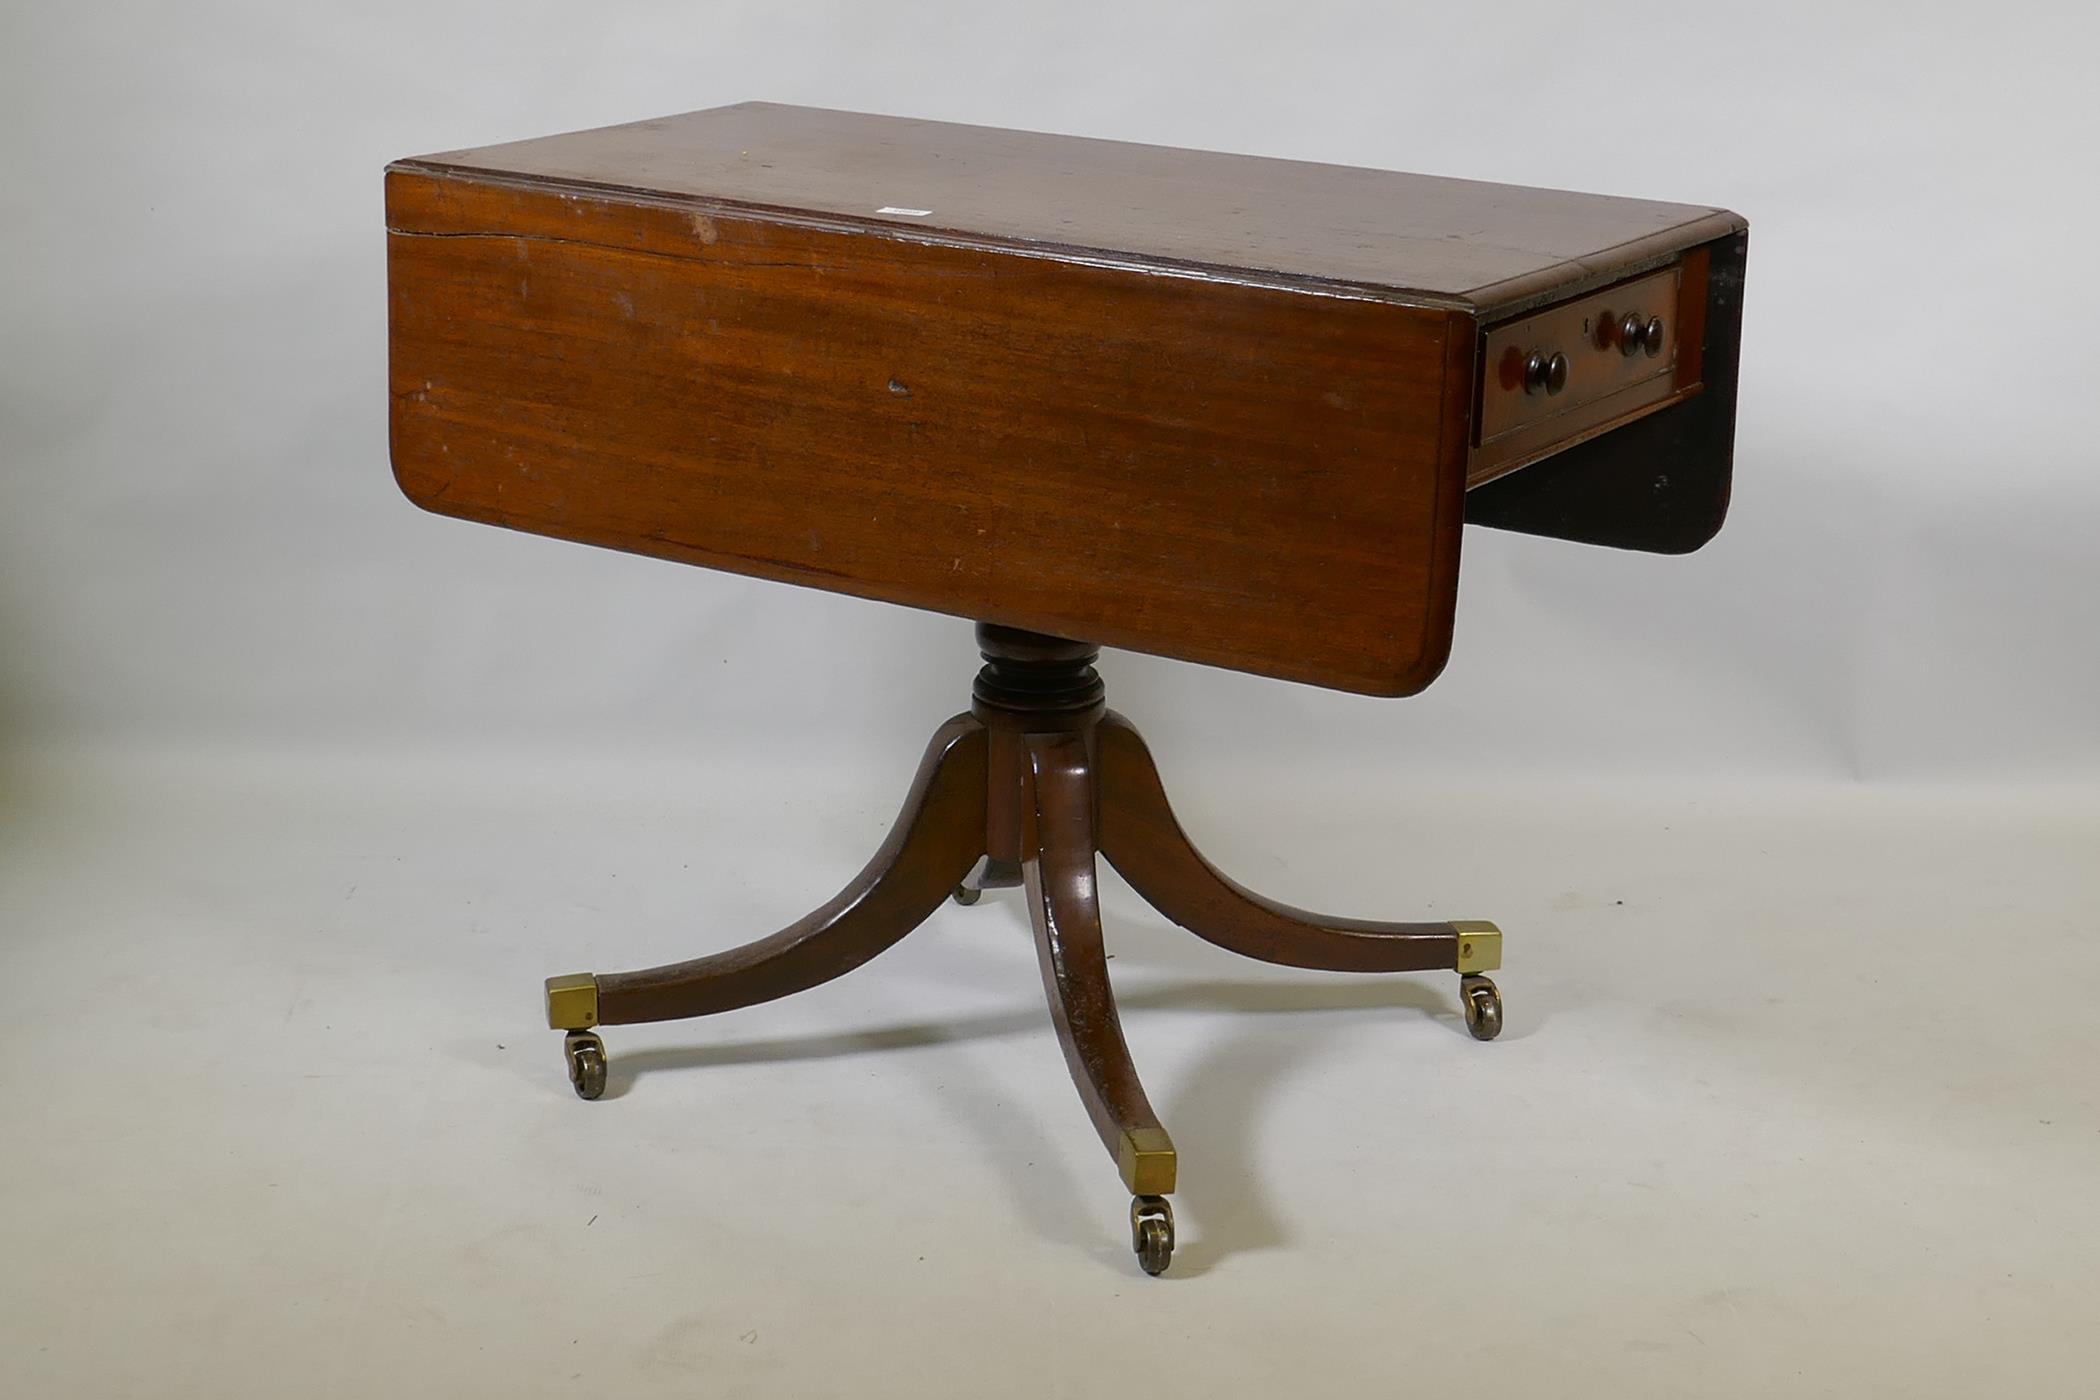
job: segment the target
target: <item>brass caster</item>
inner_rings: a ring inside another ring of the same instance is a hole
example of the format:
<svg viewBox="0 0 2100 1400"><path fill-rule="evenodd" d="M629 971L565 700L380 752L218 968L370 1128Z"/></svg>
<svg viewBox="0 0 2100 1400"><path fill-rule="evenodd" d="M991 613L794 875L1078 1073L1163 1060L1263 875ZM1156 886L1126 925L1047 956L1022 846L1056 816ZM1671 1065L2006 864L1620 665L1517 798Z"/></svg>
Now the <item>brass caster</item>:
<svg viewBox="0 0 2100 1400"><path fill-rule="evenodd" d="M606 1060L602 1040L594 1033L579 1030L569 1032L565 1039L564 1051L570 1080L578 1096L586 1100L597 1100L603 1093L606 1083Z"/></svg>
<svg viewBox="0 0 2100 1400"><path fill-rule="evenodd" d="M1167 1197L1156 1195L1133 1196L1130 1213L1133 1248L1145 1273L1151 1276L1161 1275L1170 1263L1175 1241L1173 1214Z"/></svg>
<svg viewBox="0 0 2100 1400"><path fill-rule="evenodd" d="M952 897L955 903L962 906L972 906L978 903L981 897L982 891L978 888L965 884L958 884L952 893Z"/></svg>
<svg viewBox="0 0 2100 1400"><path fill-rule="evenodd" d="M1495 984L1486 976L1474 975L1463 977L1461 985L1461 1000L1467 1026L1473 1037L1481 1041L1492 1041L1502 1030L1502 1002Z"/></svg>

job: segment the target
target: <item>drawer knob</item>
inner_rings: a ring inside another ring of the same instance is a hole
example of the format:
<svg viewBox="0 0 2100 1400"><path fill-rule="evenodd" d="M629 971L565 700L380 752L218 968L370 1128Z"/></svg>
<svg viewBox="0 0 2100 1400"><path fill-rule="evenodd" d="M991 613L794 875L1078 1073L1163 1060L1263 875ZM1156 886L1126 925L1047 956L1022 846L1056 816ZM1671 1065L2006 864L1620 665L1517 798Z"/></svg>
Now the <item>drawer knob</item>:
<svg viewBox="0 0 2100 1400"><path fill-rule="evenodd" d="M1550 396L1559 394L1565 389L1568 376L1568 362L1564 354L1555 352L1548 356L1545 352L1534 350L1525 362L1524 387L1527 394L1545 393Z"/></svg>
<svg viewBox="0 0 2100 1400"><path fill-rule="evenodd" d="M1665 327L1660 317L1651 317L1644 319L1638 312L1629 312L1621 319L1618 338L1622 354L1628 357L1643 351L1650 357L1659 356L1665 344Z"/></svg>

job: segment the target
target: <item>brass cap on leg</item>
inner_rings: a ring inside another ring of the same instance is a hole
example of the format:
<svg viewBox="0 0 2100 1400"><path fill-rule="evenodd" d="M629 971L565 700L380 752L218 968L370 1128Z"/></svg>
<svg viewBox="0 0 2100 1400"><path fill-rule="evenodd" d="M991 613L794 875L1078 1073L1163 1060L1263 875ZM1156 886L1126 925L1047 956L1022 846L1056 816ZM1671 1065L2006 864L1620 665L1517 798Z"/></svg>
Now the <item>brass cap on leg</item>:
<svg viewBox="0 0 2100 1400"><path fill-rule="evenodd" d="M1450 926L1456 935L1455 970L1464 975L1491 972L1501 967L1502 933L1494 923L1485 921L1453 921Z"/></svg>
<svg viewBox="0 0 2100 1400"><path fill-rule="evenodd" d="M545 983L546 1005L549 1028L559 1030L586 1030L598 1024L598 988L593 974L581 973L548 978Z"/></svg>
<svg viewBox="0 0 2100 1400"><path fill-rule="evenodd" d="M1118 1167L1126 1186L1134 1196L1164 1195L1174 1191L1177 1167L1176 1153L1169 1136L1163 1128L1131 1128L1123 1131L1117 1150Z"/></svg>

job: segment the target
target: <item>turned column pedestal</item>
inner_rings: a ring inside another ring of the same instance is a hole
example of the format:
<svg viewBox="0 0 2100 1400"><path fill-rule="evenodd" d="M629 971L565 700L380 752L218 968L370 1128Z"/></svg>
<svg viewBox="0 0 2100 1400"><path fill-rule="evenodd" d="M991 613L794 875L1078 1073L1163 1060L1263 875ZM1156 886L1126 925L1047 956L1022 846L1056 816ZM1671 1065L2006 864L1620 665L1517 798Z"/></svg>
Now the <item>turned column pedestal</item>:
<svg viewBox="0 0 2100 1400"><path fill-rule="evenodd" d="M1503 1008L1489 973L1500 965L1501 933L1489 922L1383 922L1316 915L1265 899L1216 871L1192 845L1171 812L1152 755L1130 722L1106 708L1093 645L983 624L977 634L985 663L974 685L972 706L937 729L895 825L868 865L833 900L771 937L693 960L634 972L561 976L547 981L548 1023L565 1033L569 1074L579 1095L595 1100L605 1088L606 1061L597 1026L681 1019L732 1010L802 991L853 970L903 938L950 898L973 905L985 888L1025 886L1050 1011L1075 1084L1131 1196L1132 1245L1147 1273L1160 1274L1172 1255L1176 1152L1146 1097L1124 1040L1108 975L1097 888L1097 858L1105 858L1158 912L1200 937L1249 958L1301 968L1351 972L1455 971L1468 1028L1482 1041L1499 1033Z"/></svg>

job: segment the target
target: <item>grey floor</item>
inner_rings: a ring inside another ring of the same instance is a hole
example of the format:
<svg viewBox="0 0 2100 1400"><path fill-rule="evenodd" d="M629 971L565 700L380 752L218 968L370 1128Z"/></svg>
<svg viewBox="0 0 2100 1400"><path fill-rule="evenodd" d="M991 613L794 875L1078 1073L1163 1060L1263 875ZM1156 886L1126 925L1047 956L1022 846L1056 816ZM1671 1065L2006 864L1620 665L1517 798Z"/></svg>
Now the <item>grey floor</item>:
<svg viewBox="0 0 2100 1400"><path fill-rule="evenodd" d="M1347 978L1256 967L1189 939L1107 882L1127 1034L1182 1155L1181 1248L1168 1278L1148 1281L1131 1263L1118 1182L1063 1074L1016 894L950 910L875 964L804 997L706 1022L609 1030L611 1090L594 1105L573 1099L537 1004L542 975L687 957L767 932L829 896L878 842L908 773L895 770L755 772L114 756L20 767L0 808L0 1090L8 1143L0 1164L0 1392L25 1396L320 1396L1879 1395L2075 1394L2091 1384L2100 1301L2100 803L2091 792L1769 786L1392 788L1167 772L1187 822L1222 866L1276 897L1345 914L1495 918L1507 932L1507 1033L1484 1047L1463 1033L1451 977Z"/></svg>

